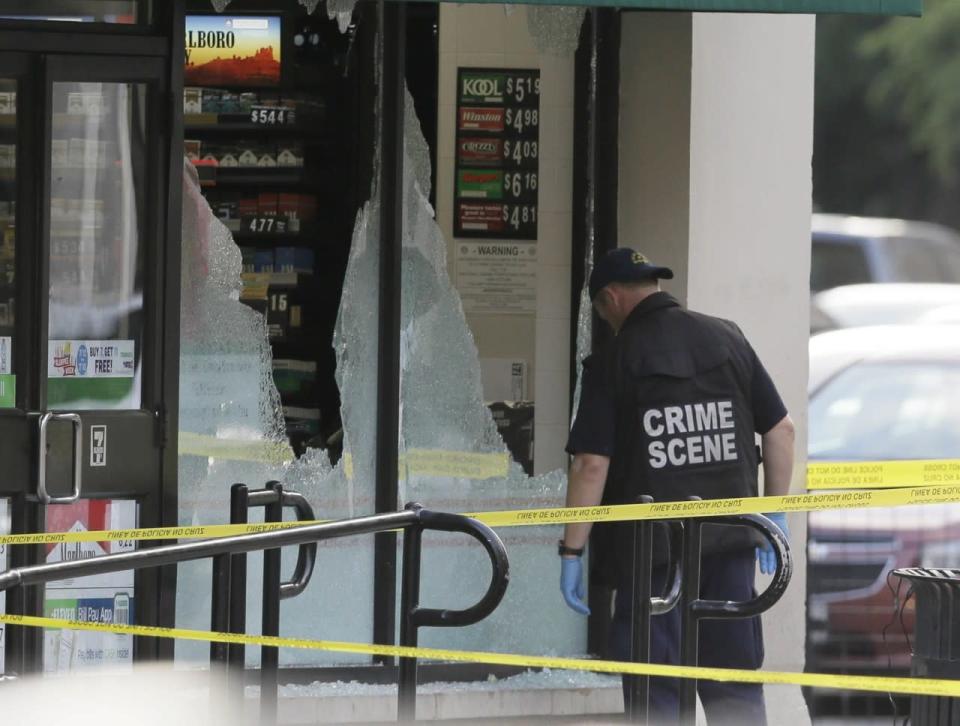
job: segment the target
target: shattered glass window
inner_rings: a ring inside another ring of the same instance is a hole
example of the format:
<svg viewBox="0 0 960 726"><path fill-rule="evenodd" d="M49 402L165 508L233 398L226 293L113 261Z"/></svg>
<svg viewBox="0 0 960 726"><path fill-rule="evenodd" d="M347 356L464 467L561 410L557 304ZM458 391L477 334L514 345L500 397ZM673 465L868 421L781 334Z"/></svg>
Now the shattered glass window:
<svg viewBox="0 0 960 726"><path fill-rule="evenodd" d="M378 273L376 249L367 244L376 205L369 205L358 219L334 343L338 360L337 382L346 394L343 402L344 454L333 467L325 450L311 450L295 462L287 440L279 395L273 381L271 353L264 317L239 301L241 282L241 254L229 233L202 197L194 169L188 162L184 167L179 446L179 523L185 526L229 522L230 485L239 481L256 490L272 479L307 496L318 518L340 518L372 513L374 504L373 473L376 409L376 309L363 291L375 288ZM281 635L369 642L373 632L373 540L369 536L320 544L315 577L304 594L283 602ZM187 563L179 567L176 619L180 627L207 629L210 621L210 563ZM259 623L262 556L252 553L249 561L247 622ZM318 651L283 649L280 663L348 663L366 658ZM207 662L208 645L177 641L177 660ZM289 578L296 556L295 547L284 552L283 577ZM258 663L259 648L247 648L248 663ZM262 510L251 509L250 522L262 520ZM329 588L329 582L350 582L351 588Z"/></svg>
<svg viewBox="0 0 960 726"><path fill-rule="evenodd" d="M429 157L408 95L407 106L402 265L400 450L401 472L399 504L412 500L434 510L459 512L563 506L566 478L561 470L530 478L511 456L485 403L478 352L457 292L447 274L447 245L429 202ZM586 622L567 608L553 583L558 575L556 551L558 527L518 527L497 531L507 547L512 576L504 601L488 619L467 628L421 630L421 645L533 653L581 653L586 651ZM429 532L425 533L421 601L424 607L461 608L470 606L482 596L489 581L490 564L484 552L464 536Z"/></svg>

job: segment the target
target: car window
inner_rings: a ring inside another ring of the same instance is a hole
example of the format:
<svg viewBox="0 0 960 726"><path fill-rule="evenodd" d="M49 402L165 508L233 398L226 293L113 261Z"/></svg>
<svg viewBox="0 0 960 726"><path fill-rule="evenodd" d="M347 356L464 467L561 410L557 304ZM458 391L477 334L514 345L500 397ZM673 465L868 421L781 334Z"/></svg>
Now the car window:
<svg viewBox="0 0 960 726"><path fill-rule="evenodd" d="M952 278L950 269L945 267L943 259L944 249L942 245L930 240L915 238L898 237L881 240L883 253L888 262L892 282L943 282L960 281L960 278Z"/></svg>
<svg viewBox="0 0 960 726"><path fill-rule="evenodd" d="M814 239L812 249L811 272L811 291L816 292L843 285L872 282L863 241L851 241Z"/></svg>
<svg viewBox="0 0 960 726"><path fill-rule="evenodd" d="M960 245L944 246L941 250L941 255L942 265L946 275L946 282L960 283Z"/></svg>
<svg viewBox="0 0 960 726"><path fill-rule="evenodd" d="M808 452L811 459L842 460L864 460L954 458L960 450L960 362L897 362L893 363L863 363L851 366L826 384L811 400L809 410L809 437Z"/></svg>

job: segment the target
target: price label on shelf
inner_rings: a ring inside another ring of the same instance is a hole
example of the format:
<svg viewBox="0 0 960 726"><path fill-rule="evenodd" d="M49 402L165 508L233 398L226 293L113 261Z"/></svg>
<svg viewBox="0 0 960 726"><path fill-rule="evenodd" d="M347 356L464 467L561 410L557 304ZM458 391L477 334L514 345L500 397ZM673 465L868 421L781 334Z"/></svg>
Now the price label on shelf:
<svg viewBox="0 0 960 726"><path fill-rule="evenodd" d="M295 124L295 109L288 107L262 106L252 106L250 114L250 121L255 124L269 126L277 126Z"/></svg>
<svg viewBox="0 0 960 726"><path fill-rule="evenodd" d="M249 216L241 218L240 228L242 232L250 234L261 234L265 235L274 234L283 234L289 231L289 223L287 217L273 216Z"/></svg>
<svg viewBox="0 0 960 726"><path fill-rule="evenodd" d="M496 69L462 68L458 71L454 233L456 237L536 241L538 232L539 172L541 111L540 106L541 81L538 69Z"/></svg>

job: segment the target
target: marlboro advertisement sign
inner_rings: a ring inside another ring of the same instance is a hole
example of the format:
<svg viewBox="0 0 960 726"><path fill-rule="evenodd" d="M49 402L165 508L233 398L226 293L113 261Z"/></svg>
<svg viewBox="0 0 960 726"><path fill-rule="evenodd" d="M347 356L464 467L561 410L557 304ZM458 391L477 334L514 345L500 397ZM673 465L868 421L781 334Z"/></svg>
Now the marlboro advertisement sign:
<svg viewBox="0 0 960 726"><path fill-rule="evenodd" d="M184 84L190 86L242 85L247 86L278 86L281 78L281 18L277 16L232 16L211 14L207 15L187 15L185 21L185 53Z"/></svg>

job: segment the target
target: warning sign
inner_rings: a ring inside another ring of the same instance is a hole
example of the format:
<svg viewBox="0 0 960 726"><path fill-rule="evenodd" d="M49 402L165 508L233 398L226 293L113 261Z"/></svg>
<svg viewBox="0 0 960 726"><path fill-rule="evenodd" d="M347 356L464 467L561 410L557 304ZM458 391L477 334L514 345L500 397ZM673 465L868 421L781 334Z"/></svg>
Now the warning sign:
<svg viewBox="0 0 960 726"><path fill-rule="evenodd" d="M457 246L457 287L462 300L465 312L475 314L507 314L530 315L536 313L536 293L537 271L536 246L526 243L494 242L459 242Z"/></svg>

